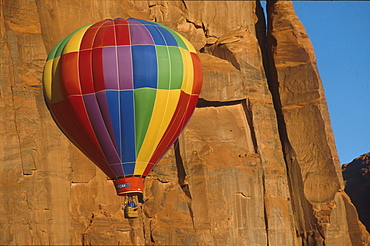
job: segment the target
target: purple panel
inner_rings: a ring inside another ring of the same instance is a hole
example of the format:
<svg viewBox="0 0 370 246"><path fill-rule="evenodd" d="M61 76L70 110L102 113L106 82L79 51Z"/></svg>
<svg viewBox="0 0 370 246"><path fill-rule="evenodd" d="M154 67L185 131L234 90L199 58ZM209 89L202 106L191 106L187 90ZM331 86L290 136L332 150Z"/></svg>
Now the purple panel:
<svg viewBox="0 0 370 246"><path fill-rule="evenodd" d="M95 94L90 94L86 95L83 95L83 97L88 115L94 131L99 143L108 162L108 164L121 163L119 156L110 136L107 129L101 114L99 106L96 99Z"/></svg>
<svg viewBox="0 0 370 246"><path fill-rule="evenodd" d="M103 58L103 66L104 80L105 88L108 89L119 89L118 68L118 58L117 47L103 47L102 54Z"/></svg>
<svg viewBox="0 0 370 246"><path fill-rule="evenodd" d="M95 94L98 102L99 106L105 125L114 144L116 149L118 149L117 146L117 142L115 138L114 129L113 131L113 126L110 113L109 108L106 91L100 91Z"/></svg>
<svg viewBox="0 0 370 246"><path fill-rule="evenodd" d="M131 43L131 45L144 44L149 44L153 45L154 43L152 38L149 32L145 27L144 25L136 21L132 20L128 20L130 29Z"/></svg>
<svg viewBox="0 0 370 246"><path fill-rule="evenodd" d="M133 80L132 59L132 55L131 46L119 46L118 48L118 52L119 76L119 85L121 90L128 89L133 89Z"/></svg>
<svg viewBox="0 0 370 246"><path fill-rule="evenodd" d="M124 176L123 169L122 165L120 164L116 164L114 165L110 165L111 170L112 170L116 177Z"/></svg>

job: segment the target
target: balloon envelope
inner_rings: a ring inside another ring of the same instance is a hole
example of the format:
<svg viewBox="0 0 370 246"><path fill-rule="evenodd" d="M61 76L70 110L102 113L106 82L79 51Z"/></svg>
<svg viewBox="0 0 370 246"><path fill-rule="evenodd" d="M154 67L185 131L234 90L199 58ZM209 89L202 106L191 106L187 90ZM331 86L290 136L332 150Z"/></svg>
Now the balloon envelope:
<svg viewBox="0 0 370 246"><path fill-rule="evenodd" d="M202 68L194 47L181 35L158 23L136 19L106 20L80 28L59 42L49 54L44 70L43 78L45 99L55 121L68 138L83 152L110 178L115 180L118 195L141 193L144 179L176 139L190 118L195 108L201 88L202 80Z"/></svg>

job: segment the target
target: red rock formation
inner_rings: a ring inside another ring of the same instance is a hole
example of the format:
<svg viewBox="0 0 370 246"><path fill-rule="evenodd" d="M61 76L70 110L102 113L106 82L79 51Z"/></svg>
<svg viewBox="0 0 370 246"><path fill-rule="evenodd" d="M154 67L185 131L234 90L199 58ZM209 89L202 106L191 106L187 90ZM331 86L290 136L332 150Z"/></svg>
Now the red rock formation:
<svg viewBox="0 0 370 246"><path fill-rule="evenodd" d="M358 212L359 218L366 227L369 232L370 230L370 216L369 212L370 202L370 165L370 152L355 159L351 162L343 165L342 167L343 175L346 185L345 186L345 191L350 197Z"/></svg>
<svg viewBox="0 0 370 246"><path fill-rule="evenodd" d="M303 26L295 14L290 1L269 1L267 7L269 24L267 40L268 46L269 70L269 83L273 97L278 119L280 136L283 147L284 156L287 166L295 221L298 235L302 236L301 240L309 244L333 243L338 245L345 244L362 245L367 239L361 236L363 229L360 224L352 228L353 232L348 237L336 238L331 234L335 232L331 229L333 223L332 216L334 208L339 209L338 203L348 203L348 198L343 191L343 182L338 168L339 164L324 93L316 65L315 55L310 41ZM335 233L344 235L342 230L337 228Z"/></svg>
<svg viewBox="0 0 370 246"><path fill-rule="evenodd" d="M1 11L1 84L0 99L1 105L0 192L0 244L39 245L52 244L79 245L198 245L365 245L369 234L357 219L356 211L345 194L322 87L315 63L313 48L290 2L269 2L269 50L265 49L266 29L261 7L257 1L195 1L59 0L3 0ZM107 18L132 17L158 21L183 34L199 50L204 72L204 85L199 105L183 134L147 179L145 195L150 200L143 206L138 219L124 219L121 207L124 198L117 197L112 183L64 137L54 123L43 101L41 82L42 69L48 52L62 38L78 27Z"/></svg>

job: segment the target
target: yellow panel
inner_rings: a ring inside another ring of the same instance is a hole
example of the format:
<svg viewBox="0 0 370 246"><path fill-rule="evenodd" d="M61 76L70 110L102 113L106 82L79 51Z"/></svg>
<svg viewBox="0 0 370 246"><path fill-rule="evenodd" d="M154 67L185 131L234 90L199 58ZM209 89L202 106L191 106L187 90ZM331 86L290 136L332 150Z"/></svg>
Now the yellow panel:
<svg viewBox="0 0 370 246"><path fill-rule="evenodd" d="M55 103L64 100L60 85L60 79L59 68L58 64L61 57L57 57L55 58L47 61L44 68L43 81L44 90L46 99L47 99L48 103Z"/></svg>
<svg viewBox="0 0 370 246"><path fill-rule="evenodd" d="M75 33L74 33L65 46L63 50L63 54L79 51L81 42L84 35L86 31L91 25L89 25L82 28L78 31Z"/></svg>
<svg viewBox="0 0 370 246"><path fill-rule="evenodd" d="M156 148L165 132L170 122L177 107L177 105L180 95L181 90L157 90L157 94L155 104L154 103L153 115L150 122L147 133L143 142L142 147L138 155L134 175L141 175L145 169Z"/></svg>
<svg viewBox="0 0 370 246"><path fill-rule="evenodd" d="M181 88L185 93L190 94L192 93L193 84L194 76L193 64L191 56L189 52L180 48L181 53L183 58L183 64L184 68L183 79L182 87Z"/></svg>
<svg viewBox="0 0 370 246"><path fill-rule="evenodd" d="M139 162L137 161L135 165L134 175L143 175L144 172L147 166L148 162Z"/></svg>
<svg viewBox="0 0 370 246"><path fill-rule="evenodd" d="M177 33L179 36L183 41L187 47L190 52L197 53L197 52L191 43L185 38L181 35Z"/></svg>
<svg viewBox="0 0 370 246"><path fill-rule="evenodd" d="M52 87L51 90L52 88L51 102L54 103L64 100L64 96L63 96L61 87L61 83L60 70L59 72L60 66L59 64L61 57L57 57L53 59L53 65L52 84L51 82Z"/></svg>
<svg viewBox="0 0 370 246"><path fill-rule="evenodd" d="M52 69L53 59L47 61L44 67L43 78L43 82L44 94L46 99L48 103L51 103L52 97Z"/></svg>

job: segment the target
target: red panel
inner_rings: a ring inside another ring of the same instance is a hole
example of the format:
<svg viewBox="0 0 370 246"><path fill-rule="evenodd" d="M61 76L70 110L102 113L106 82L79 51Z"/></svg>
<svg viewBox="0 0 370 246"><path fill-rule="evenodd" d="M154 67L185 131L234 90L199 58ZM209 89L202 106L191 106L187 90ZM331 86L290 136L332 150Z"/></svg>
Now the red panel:
<svg viewBox="0 0 370 246"><path fill-rule="evenodd" d="M111 178L115 177L114 173L111 170L95 137L96 136L91 136L91 130L87 129L86 126L81 125L80 121L76 119L75 115L73 113L73 108L68 100L64 100L57 103L50 104L50 109L55 120L58 124L61 129L68 138L87 156L108 176Z"/></svg>
<svg viewBox="0 0 370 246"><path fill-rule="evenodd" d="M154 167L155 165L156 164L151 164L149 163L143 173L143 176L147 176L151 171Z"/></svg>
<svg viewBox="0 0 370 246"><path fill-rule="evenodd" d="M197 95L191 95L190 98L190 100L188 108L186 112L186 113L183 124L184 124L183 128L185 128L192 115L193 114L197 104L199 96Z"/></svg>
<svg viewBox="0 0 370 246"><path fill-rule="evenodd" d="M94 46L93 45L97 32L101 26L105 24L105 23L109 21L103 21L96 23L86 30L81 43L80 50L90 49Z"/></svg>
<svg viewBox="0 0 370 246"><path fill-rule="evenodd" d="M197 94L197 96L200 92L202 87L202 66L199 58L196 53L191 53L192 61L193 61L194 75L193 87L192 94Z"/></svg>
<svg viewBox="0 0 370 246"><path fill-rule="evenodd" d="M101 146L100 145L97 139L89 119L82 96L75 96L71 97L67 97L70 102L73 112L74 113L70 112L70 114L74 114L74 121L78 121L81 126L83 127L86 132L88 136L88 138L84 140L84 144L88 141L93 141L94 145L99 146Z"/></svg>
<svg viewBox="0 0 370 246"><path fill-rule="evenodd" d="M123 19L115 19L114 21L115 25L116 35L116 41L117 45L130 45L129 27L128 24L127 20Z"/></svg>
<svg viewBox="0 0 370 246"><path fill-rule="evenodd" d="M101 21L91 26L85 33L82 39L80 49L81 49L78 63L79 67L79 74L82 94L93 93L95 92L94 88L92 70L92 48L94 44L97 33L101 26L109 22L110 21Z"/></svg>
<svg viewBox="0 0 370 246"><path fill-rule="evenodd" d="M120 18L116 18L115 20L114 18L114 23L117 25L128 25L128 21L126 19Z"/></svg>
<svg viewBox="0 0 370 246"><path fill-rule="evenodd" d="M86 129L88 134L92 140L93 139L96 138L93 130L88 116L86 110L84 102L82 96L69 96L68 99L70 103L73 110L74 111L69 113L72 114L74 114L74 118L79 121L80 124Z"/></svg>
<svg viewBox="0 0 370 246"><path fill-rule="evenodd" d="M80 51L79 60L79 71L80 83L82 94L94 93L95 92L92 72L92 51L90 50L83 50L85 51Z"/></svg>
<svg viewBox="0 0 370 246"><path fill-rule="evenodd" d="M95 41L94 39L93 47L113 46L115 46L115 32L114 28L113 21L106 21L98 30L96 34Z"/></svg>
<svg viewBox="0 0 370 246"><path fill-rule="evenodd" d="M113 21L108 24L110 25L105 25L100 28L98 33L102 31L104 32L103 41L103 46L116 46L116 42L115 29L114 23Z"/></svg>
<svg viewBox="0 0 370 246"><path fill-rule="evenodd" d="M101 30L102 28L110 22L111 21L105 20L107 21L103 21L102 25L100 25L96 31L94 40L93 45L93 47L102 47L104 42L104 30L102 33Z"/></svg>
<svg viewBox="0 0 370 246"><path fill-rule="evenodd" d="M78 52L70 52L72 53L63 54L60 61L61 86L64 87L65 91L66 91L67 95L80 95L81 93L79 78L78 69Z"/></svg>
<svg viewBox="0 0 370 246"><path fill-rule="evenodd" d="M104 80L103 65L103 56L102 51L103 53L103 48L94 48L92 52L92 64L93 80L95 91L100 91L106 89L105 86Z"/></svg>
<svg viewBox="0 0 370 246"><path fill-rule="evenodd" d="M176 131L175 135L173 135L173 136L169 142L168 146L167 144L167 149L170 147L180 134L182 131L186 126L189 120L193 113L195 108L198 101L198 95L191 95L188 102L187 108L185 114L184 114L180 124Z"/></svg>

